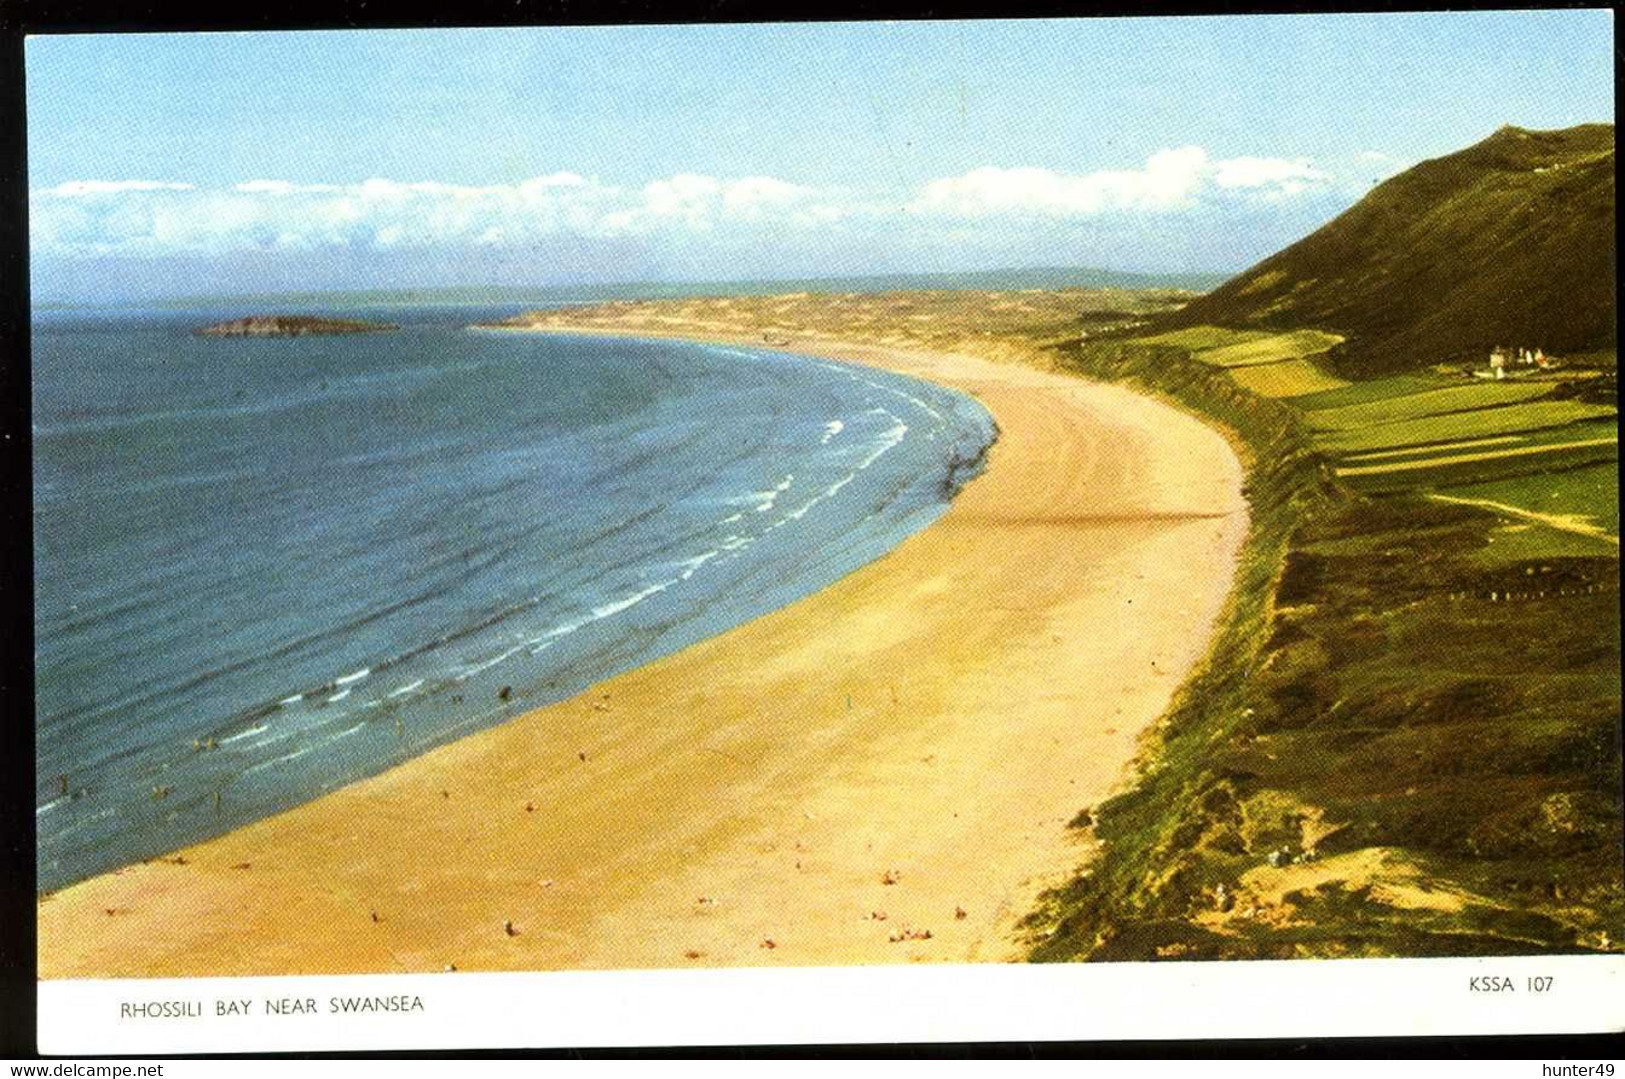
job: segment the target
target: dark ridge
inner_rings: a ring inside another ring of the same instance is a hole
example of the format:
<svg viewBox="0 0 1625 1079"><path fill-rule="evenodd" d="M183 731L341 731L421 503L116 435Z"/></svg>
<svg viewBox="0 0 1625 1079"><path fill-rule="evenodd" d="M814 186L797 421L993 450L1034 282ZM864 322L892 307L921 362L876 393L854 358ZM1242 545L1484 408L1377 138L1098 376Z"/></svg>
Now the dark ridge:
<svg viewBox="0 0 1625 1079"><path fill-rule="evenodd" d="M1342 376L1361 378L1485 356L1495 346L1539 348L1557 354L1611 350L1616 346L1614 125L1586 124L1552 132L1503 127L1485 140L1454 154L1421 163L1375 187L1364 199L1316 232L1256 265L1166 319L1166 327L1203 324L1272 329L1311 327L1341 334L1348 339L1330 358Z"/></svg>

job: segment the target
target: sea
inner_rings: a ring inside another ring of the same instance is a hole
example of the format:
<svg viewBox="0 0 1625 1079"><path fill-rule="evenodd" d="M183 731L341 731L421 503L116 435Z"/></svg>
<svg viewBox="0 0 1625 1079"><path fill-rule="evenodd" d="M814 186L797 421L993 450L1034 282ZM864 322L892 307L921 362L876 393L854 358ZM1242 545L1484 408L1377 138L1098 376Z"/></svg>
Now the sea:
<svg viewBox="0 0 1625 1079"><path fill-rule="evenodd" d="M193 328L254 312L231 308L36 311L32 335L37 884L44 891L182 847L307 800L771 611L876 559L942 514L997 434L989 413L969 396L902 376L772 349L478 329L520 308L443 305L301 312L398 322L399 331L369 335L258 339L194 337Z"/></svg>

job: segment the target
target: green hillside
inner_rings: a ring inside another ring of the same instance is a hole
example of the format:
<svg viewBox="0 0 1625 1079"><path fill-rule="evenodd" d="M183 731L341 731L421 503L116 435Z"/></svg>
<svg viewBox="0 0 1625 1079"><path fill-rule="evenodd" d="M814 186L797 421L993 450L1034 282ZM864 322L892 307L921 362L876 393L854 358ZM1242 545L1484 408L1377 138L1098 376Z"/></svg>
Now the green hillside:
<svg viewBox="0 0 1625 1079"><path fill-rule="evenodd" d="M1549 133L1506 127L1466 150L1420 164L1374 188L1364 199L1315 233L1270 257L1170 317L1161 328L1207 325L1239 329L1318 330L1343 336L1346 342L1327 357L1336 375L1363 378L1449 362L1480 361L1496 345L1536 348L1560 355L1615 348L1614 131L1612 124L1588 124Z"/></svg>

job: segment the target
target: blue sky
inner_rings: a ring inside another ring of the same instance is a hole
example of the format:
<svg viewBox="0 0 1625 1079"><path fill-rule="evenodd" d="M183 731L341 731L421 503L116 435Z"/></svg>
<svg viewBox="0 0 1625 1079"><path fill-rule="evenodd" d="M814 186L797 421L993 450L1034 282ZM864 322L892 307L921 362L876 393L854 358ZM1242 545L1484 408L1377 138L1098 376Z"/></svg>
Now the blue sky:
<svg viewBox="0 0 1625 1079"><path fill-rule="evenodd" d="M1145 270L1238 270L1318 226L1393 171L1479 140L1504 123L1539 129L1613 119L1612 15L1604 11L745 26L34 37L26 45L33 284L39 300L272 289L831 275L1059 264Z"/></svg>

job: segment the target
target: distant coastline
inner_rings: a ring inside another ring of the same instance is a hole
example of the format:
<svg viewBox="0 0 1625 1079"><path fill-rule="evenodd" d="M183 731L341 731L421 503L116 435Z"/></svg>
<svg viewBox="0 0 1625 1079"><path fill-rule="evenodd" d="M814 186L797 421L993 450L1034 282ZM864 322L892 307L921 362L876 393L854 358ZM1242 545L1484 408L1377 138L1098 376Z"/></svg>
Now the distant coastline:
<svg viewBox="0 0 1625 1079"><path fill-rule="evenodd" d="M170 296L134 296L118 301L79 299L61 296L35 302L35 311L115 310L124 308L183 309L232 309L263 312L309 309L503 305L568 307L624 300L671 300L799 293L868 293L911 291L952 291L1093 289L1164 290L1185 294L1187 299L1217 287L1232 275L1231 271L1138 272L1086 267L1029 267L986 270L827 277L676 281L642 281L530 286L514 285L240 292Z"/></svg>

